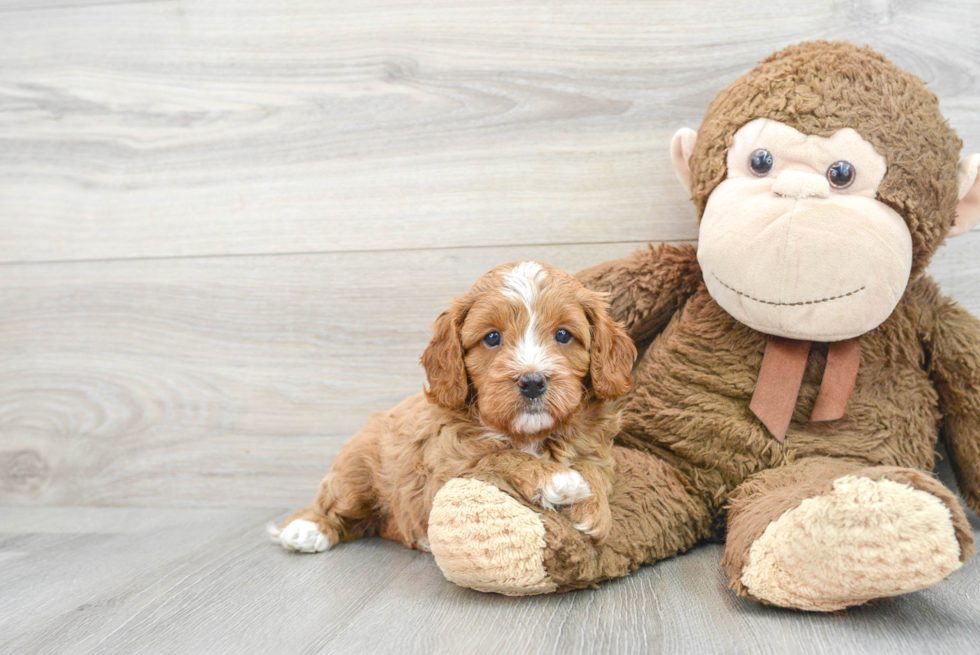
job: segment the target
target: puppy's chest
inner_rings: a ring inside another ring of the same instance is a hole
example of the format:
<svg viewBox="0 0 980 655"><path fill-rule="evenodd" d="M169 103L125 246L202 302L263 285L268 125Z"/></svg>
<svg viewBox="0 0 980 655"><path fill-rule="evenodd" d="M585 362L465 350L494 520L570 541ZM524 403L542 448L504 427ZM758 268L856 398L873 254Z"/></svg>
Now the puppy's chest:
<svg viewBox="0 0 980 655"><path fill-rule="evenodd" d="M568 467L578 454L571 447L563 435L556 434L542 440L524 443L514 443L514 448L544 461L554 462Z"/></svg>

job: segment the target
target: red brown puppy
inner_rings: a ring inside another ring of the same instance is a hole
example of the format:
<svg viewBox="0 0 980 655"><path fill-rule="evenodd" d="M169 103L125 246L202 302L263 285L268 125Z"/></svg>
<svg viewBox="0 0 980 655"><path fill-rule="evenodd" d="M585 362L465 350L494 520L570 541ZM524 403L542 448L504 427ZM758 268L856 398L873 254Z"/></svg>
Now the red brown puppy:
<svg viewBox="0 0 980 655"><path fill-rule="evenodd" d="M313 504L291 516L273 536L285 549L318 553L340 542L377 535L428 551L427 528L433 497L446 481L470 471L494 471L521 496L546 510L559 509L580 530L600 542L609 531L610 517L607 495L614 471L611 445L620 423L612 402L629 390L636 349L624 330L607 316L604 298L559 269L532 261L502 265L484 276L436 320L434 335L422 358L430 387L374 419L341 449Z"/></svg>

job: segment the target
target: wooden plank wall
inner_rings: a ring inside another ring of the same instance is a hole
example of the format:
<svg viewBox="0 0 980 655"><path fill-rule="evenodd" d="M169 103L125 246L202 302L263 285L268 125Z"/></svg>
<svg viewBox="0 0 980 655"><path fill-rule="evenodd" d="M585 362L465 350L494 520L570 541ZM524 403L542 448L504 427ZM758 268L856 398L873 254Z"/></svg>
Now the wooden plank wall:
<svg viewBox="0 0 980 655"><path fill-rule="evenodd" d="M697 127L708 103L723 86L777 48L805 39L832 38L871 44L928 81L970 153L980 149L980 10L973 0L922 3L848 0L752 2L748 0L560 2L457 0L159 0L0 0L0 352L0 502L7 504L284 507L307 501L338 447L374 412L419 389L424 376L417 363L431 322L448 301L495 264L533 257L573 270L630 252L648 241L694 239L695 215L668 162L669 137L680 126ZM935 259L930 271L969 309L980 314L980 232L952 241Z"/></svg>

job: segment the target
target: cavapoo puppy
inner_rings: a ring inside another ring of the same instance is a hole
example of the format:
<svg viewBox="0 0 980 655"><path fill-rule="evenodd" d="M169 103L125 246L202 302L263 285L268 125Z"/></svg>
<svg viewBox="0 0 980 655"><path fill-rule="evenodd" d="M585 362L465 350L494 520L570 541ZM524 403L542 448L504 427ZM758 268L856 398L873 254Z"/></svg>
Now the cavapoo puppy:
<svg viewBox="0 0 980 655"><path fill-rule="evenodd" d="M599 542L611 527L607 498L615 465L610 450L620 422L612 402L629 390L636 349L622 327L607 316L603 296L588 290L567 273L543 263L521 262L501 266L488 273L436 320L433 337L421 358L430 387L375 418L342 447L313 504L290 517L279 530L269 528L272 535L284 548L304 552L320 552L340 542L377 535L426 551L428 518L434 496L449 479L478 470L494 471L527 500L547 510L565 511L580 529Z"/></svg>

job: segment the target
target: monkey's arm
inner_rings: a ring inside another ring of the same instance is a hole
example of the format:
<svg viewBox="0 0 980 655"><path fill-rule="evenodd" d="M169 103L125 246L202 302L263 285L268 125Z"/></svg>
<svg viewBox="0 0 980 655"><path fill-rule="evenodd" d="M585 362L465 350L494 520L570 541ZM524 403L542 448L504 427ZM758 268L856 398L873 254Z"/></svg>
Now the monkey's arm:
<svg viewBox="0 0 980 655"><path fill-rule="evenodd" d="M663 329L688 297L695 292L703 278L696 257L696 248L691 245L674 246L664 243L656 247L650 245L625 258L606 262L579 272L576 277L588 288L609 294L610 316L622 324L636 344L650 339Z"/></svg>
<svg viewBox="0 0 980 655"><path fill-rule="evenodd" d="M960 490L968 506L975 511L980 511L980 320L936 292L932 302L934 315L926 339L930 352L930 375L939 394L940 409L943 416L945 433Z"/></svg>

